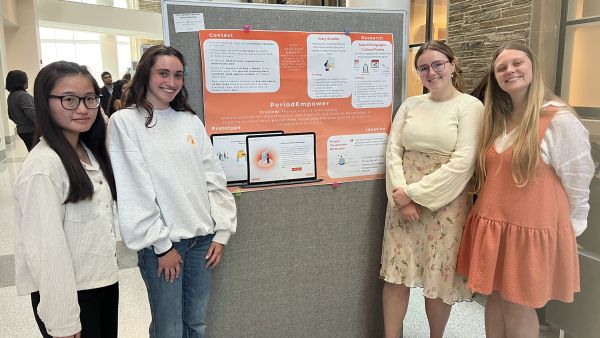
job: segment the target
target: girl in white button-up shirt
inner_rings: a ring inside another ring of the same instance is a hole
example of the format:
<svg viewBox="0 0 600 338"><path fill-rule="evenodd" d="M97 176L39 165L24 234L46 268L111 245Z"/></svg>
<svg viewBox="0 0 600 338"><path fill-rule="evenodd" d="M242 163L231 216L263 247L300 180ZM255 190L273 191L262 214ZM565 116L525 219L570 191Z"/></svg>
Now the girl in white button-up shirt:
<svg viewBox="0 0 600 338"><path fill-rule="evenodd" d="M37 76L34 87L35 103L39 132L42 137L24 162L16 182L16 198L17 202L15 240L16 287L20 295L31 294L33 310L43 337L117 337L118 275L114 230L114 202L116 195L114 180L105 145L105 124L99 108L99 86L85 67L71 62L59 61L44 67Z"/></svg>

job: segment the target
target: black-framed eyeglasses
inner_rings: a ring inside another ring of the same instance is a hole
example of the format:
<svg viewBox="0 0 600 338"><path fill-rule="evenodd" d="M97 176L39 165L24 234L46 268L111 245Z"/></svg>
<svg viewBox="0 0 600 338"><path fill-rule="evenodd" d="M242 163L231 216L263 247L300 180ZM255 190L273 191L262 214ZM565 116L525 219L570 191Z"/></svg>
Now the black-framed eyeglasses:
<svg viewBox="0 0 600 338"><path fill-rule="evenodd" d="M80 97L73 95L65 95L61 96L57 95L49 95L49 98L55 98L60 99L63 108L69 110L74 110L78 108L82 100L86 108L91 109L97 108L100 104L100 95L91 95Z"/></svg>
<svg viewBox="0 0 600 338"><path fill-rule="evenodd" d="M417 72L421 75L425 75L425 74L429 73L430 68L434 70L436 72L442 72L445 68L445 64L447 63L451 63L451 61L447 61L437 60L439 61L435 61L430 64L426 64L416 67Z"/></svg>

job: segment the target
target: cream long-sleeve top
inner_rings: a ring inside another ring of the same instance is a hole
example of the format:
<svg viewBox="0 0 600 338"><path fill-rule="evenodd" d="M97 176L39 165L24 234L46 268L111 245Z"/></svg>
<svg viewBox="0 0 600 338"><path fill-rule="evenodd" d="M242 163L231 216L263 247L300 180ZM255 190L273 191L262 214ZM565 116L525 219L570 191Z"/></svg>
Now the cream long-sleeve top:
<svg viewBox="0 0 600 338"><path fill-rule="evenodd" d="M587 218L590 207L588 202L590 192L589 187L595 171L595 166L591 156L591 149L588 131L579 120L563 103L556 101L545 102L544 107L551 105L559 109L556 113L544 135L541 144L541 157L543 162L552 166L560 179L568 198L570 210L571 223L576 236L582 234L587 227ZM495 150L500 153L509 148L514 142L517 136L516 128L511 131L500 136L494 143Z"/></svg>
<svg viewBox="0 0 600 338"><path fill-rule="evenodd" d="M408 98L401 106L397 112L392 125L386 153L386 188L389 202L393 201L392 192L394 188L404 188L407 195L416 203L430 209L435 210L444 206L456 198L465 188L473 173L476 149L483 116L483 105L478 99L466 94L461 94L447 101L437 102L431 100L429 94L425 94ZM402 159L405 150L439 154L451 156L449 161L433 172L423 177L420 181L409 184L405 181Z"/></svg>
<svg viewBox="0 0 600 338"><path fill-rule="evenodd" d="M213 241L226 245L231 234L235 233L237 221L235 200L226 187L226 177L217 159L203 124L199 118L190 112L167 109L154 111L150 129L145 126L147 112L132 107L118 111L111 116L108 131L108 147L116 182L118 195L117 205L121 235L126 246L134 250L151 247L159 254L169 250L173 242L214 233Z"/></svg>
<svg viewBox="0 0 600 338"><path fill-rule="evenodd" d="M28 155L23 164L16 181L15 274L15 284L19 295L26 295L39 290L40 297L38 313L50 336L69 336L81 331L77 291L98 288L114 284L118 281L118 269L116 255L115 223L114 206L110 188L94 156L88 148L84 146L92 165L82 164L93 185L94 191L92 198L74 203L63 204L69 193L69 177L57 153L42 139Z"/></svg>

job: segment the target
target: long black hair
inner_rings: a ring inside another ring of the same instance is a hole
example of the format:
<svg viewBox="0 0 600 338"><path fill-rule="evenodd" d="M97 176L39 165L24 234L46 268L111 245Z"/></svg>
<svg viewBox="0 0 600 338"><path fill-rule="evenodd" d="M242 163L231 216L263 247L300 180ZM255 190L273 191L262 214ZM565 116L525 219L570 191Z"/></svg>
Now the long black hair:
<svg viewBox="0 0 600 338"><path fill-rule="evenodd" d="M136 71L129 87L125 95L123 107L129 107L135 105L138 109L142 108L146 110L148 114L145 124L149 129L153 118L153 106L146 98L151 70L158 56L164 55L177 57L185 69L185 63L183 55L176 49L169 46L159 45L155 45L146 50L141 57L136 68ZM196 112L187 104L188 96L188 92L184 83L181 90L169 104L171 108L177 111L188 111L196 115Z"/></svg>
<svg viewBox="0 0 600 338"><path fill-rule="evenodd" d="M39 142L40 135L59 156L69 177L69 193L64 203L76 202L86 199L91 199L94 191L93 185L84 168L75 150L67 140L62 131L56 124L51 115L51 109L49 103L49 96L59 79L70 76L83 76L92 82L96 95L100 95L100 89L96 81L85 66L81 66L73 62L59 61L50 64L41 69L35 80L34 87L34 100L37 117L37 127L35 143ZM113 199L116 200L116 194L115 181L106 146L106 126L99 106L96 118L89 130L80 134L78 139L90 149L97 161L109 185Z"/></svg>
<svg viewBox="0 0 600 338"><path fill-rule="evenodd" d="M109 118L116 110L116 109L114 105L116 100L122 100L123 92L124 94L123 86L126 82L123 80L119 80L113 83L113 90L109 100L108 109L106 113Z"/></svg>

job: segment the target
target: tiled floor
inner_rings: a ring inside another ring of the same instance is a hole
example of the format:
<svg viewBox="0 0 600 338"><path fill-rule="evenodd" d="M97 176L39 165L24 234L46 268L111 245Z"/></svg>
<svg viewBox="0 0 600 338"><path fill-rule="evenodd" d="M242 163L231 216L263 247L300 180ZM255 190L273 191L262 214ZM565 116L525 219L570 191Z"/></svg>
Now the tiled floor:
<svg viewBox="0 0 600 338"><path fill-rule="evenodd" d="M31 338L40 337L32 313L29 297L17 296L14 284L13 235L14 217L13 184L19 168L27 153L21 140L8 146L7 158L0 162L0 230L2 237L0 241L0 337ZM150 317L145 287L136 267L136 256L123 246L119 240L118 253L120 276L119 337L126 338L148 337L147 330ZM483 306L476 302L465 302L454 305L446 332L445 337L460 338L480 338L485 336L484 329ZM404 338L424 338L428 336L424 329L428 327L424 309L424 302L420 290L413 290L405 325ZM542 332L541 338L554 338L559 336L556 329Z"/></svg>

